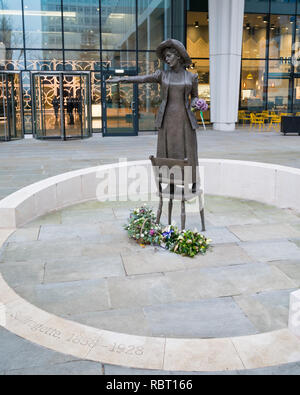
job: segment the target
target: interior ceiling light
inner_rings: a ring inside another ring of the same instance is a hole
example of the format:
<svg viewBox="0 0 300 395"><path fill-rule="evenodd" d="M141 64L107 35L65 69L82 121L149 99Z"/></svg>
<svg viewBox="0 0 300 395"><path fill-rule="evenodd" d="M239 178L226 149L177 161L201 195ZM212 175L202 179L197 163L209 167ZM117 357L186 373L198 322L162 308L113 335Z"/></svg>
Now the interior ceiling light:
<svg viewBox="0 0 300 395"><path fill-rule="evenodd" d="M247 23L246 25L246 29L248 29L249 30L251 26L250 27L250 23Z"/></svg>
<svg viewBox="0 0 300 395"><path fill-rule="evenodd" d="M266 16L263 17L263 22L266 23L268 22L268 17Z"/></svg>
<svg viewBox="0 0 300 395"><path fill-rule="evenodd" d="M275 25L273 24L271 24L270 29L273 30L275 29Z"/></svg>
<svg viewBox="0 0 300 395"><path fill-rule="evenodd" d="M295 17L293 16L290 17L290 22L291 24L294 23L295 19Z"/></svg>
<svg viewBox="0 0 300 395"><path fill-rule="evenodd" d="M121 13L111 13L109 16L109 18L122 19L124 18L125 14Z"/></svg>
<svg viewBox="0 0 300 395"><path fill-rule="evenodd" d="M248 80L253 80L253 75L250 73L249 73L246 78Z"/></svg>
<svg viewBox="0 0 300 395"><path fill-rule="evenodd" d="M194 26L195 28L199 28L199 22L197 21L195 21Z"/></svg>

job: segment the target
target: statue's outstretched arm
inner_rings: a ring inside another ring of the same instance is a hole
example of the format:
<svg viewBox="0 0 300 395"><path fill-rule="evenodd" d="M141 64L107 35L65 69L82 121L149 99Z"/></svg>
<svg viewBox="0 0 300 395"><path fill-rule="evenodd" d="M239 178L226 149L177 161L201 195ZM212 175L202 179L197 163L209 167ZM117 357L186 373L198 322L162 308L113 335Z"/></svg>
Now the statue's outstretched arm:
<svg viewBox="0 0 300 395"><path fill-rule="evenodd" d="M108 83L113 83L117 82L126 83L160 83L161 81L161 71L157 70L155 73L147 75L135 76L114 77L111 78L106 81Z"/></svg>

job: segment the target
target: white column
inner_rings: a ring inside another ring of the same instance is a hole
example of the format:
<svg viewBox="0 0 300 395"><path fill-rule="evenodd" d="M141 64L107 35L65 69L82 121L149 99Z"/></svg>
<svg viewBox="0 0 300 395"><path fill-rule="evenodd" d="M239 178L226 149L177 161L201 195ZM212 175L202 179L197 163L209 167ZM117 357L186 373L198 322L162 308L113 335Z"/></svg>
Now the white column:
<svg viewBox="0 0 300 395"><path fill-rule="evenodd" d="M211 121L215 130L226 130L230 131L235 129L235 123L237 120L240 83L241 52L242 44L243 23L244 11L244 0L209 0L209 33L210 67L211 116Z"/></svg>

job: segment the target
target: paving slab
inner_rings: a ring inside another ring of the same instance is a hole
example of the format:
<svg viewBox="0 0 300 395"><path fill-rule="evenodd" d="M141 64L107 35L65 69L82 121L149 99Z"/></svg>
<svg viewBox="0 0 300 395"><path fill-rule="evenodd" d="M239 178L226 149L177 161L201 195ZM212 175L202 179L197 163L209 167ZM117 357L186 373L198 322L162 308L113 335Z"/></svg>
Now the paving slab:
<svg viewBox="0 0 300 395"><path fill-rule="evenodd" d="M27 228L21 229L17 229L15 233L14 234L10 236L10 242L18 242L18 243L22 242L35 241L37 240L39 235L40 228L39 226L37 227Z"/></svg>
<svg viewBox="0 0 300 395"><path fill-rule="evenodd" d="M131 275L151 273L160 273L168 271L174 271L182 269L189 265L190 259L170 252L159 247L148 246L145 248L140 248L140 250L136 252L126 253L121 254L124 265L127 275Z"/></svg>
<svg viewBox="0 0 300 395"><path fill-rule="evenodd" d="M222 213L216 213L206 212L205 219L207 220L214 226L226 227L232 225L238 225L259 224L263 222L256 216L253 211L245 209L244 211L230 212Z"/></svg>
<svg viewBox="0 0 300 395"><path fill-rule="evenodd" d="M259 293L245 296L235 296L234 299L239 306L255 327L258 332L265 332L272 331L284 328L287 328L289 312L289 301L290 293L296 289L289 289L287 290L279 290Z"/></svg>
<svg viewBox="0 0 300 395"><path fill-rule="evenodd" d="M51 241L46 241L26 242L20 243L8 242L5 249L0 250L0 263L7 262L22 262L27 261L36 262L40 262L44 263L48 260L56 259L61 257L62 258L66 256L80 256L82 251L83 246L76 240L69 240L63 241L53 240L55 241L49 240Z"/></svg>
<svg viewBox="0 0 300 395"><path fill-rule="evenodd" d="M231 297L227 298L216 298L186 303L178 303L164 304L157 306L144 307L145 316L149 326L154 336L193 338L203 338L226 337L238 335L246 335L258 333L244 313L234 301Z"/></svg>
<svg viewBox="0 0 300 395"><path fill-rule="evenodd" d="M44 263L35 263L21 262L15 263L12 262L0 264L0 272L5 280L11 287L26 286L38 284L42 283L44 279L45 265Z"/></svg>
<svg viewBox="0 0 300 395"><path fill-rule="evenodd" d="M68 318L80 323L97 328L121 333L142 336L151 336L152 333L149 327L142 308L125 308L123 309L116 309L97 312L83 313L83 314L71 316L72 317Z"/></svg>
<svg viewBox="0 0 300 395"><path fill-rule="evenodd" d="M60 259L56 259L52 261L49 260L45 265L45 270L44 283L53 283L74 281L105 278L108 277L121 276L125 275L123 266L121 256L113 253L109 256L100 256L97 258L92 259L81 257L67 257Z"/></svg>
<svg viewBox="0 0 300 395"><path fill-rule="evenodd" d="M269 224L247 225L243 225L229 226L228 229L238 237L242 241L257 241L277 239L288 238L295 238L300 237L300 230L298 231L292 226L288 224L281 223L279 224Z"/></svg>
<svg viewBox="0 0 300 395"><path fill-rule="evenodd" d="M37 366L31 368L12 370L4 373L7 375L32 375L36 376L41 375L56 375L54 376L66 375L71 376L76 375L89 375L98 376L103 375L103 371L102 364L96 362L77 360L79 361L72 361L64 363L53 364Z"/></svg>
<svg viewBox="0 0 300 395"><path fill-rule="evenodd" d="M208 238L212 240L212 244L216 244L233 243L238 242L240 241L238 237L237 237L225 227L214 227L208 228L208 226L205 232L200 232L202 233Z"/></svg>
<svg viewBox="0 0 300 395"><path fill-rule="evenodd" d="M299 287L300 287L300 259L297 261L288 260L284 261L274 261L270 263L276 266L276 267L283 272L290 278L292 279L295 284Z"/></svg>
<svg viewBox="0 0 300 395"><path fill-rule="evenodd" d="M207 195L205 197L205 205L207 210L212 213L218 213L235 212L240 211L238 212L243 212L248 209L247 205L248 201L245 200L232 198L228 197L225 199L221 196L217 196Z"/></svg>
<svg viewBox="0 0 300 395"><path fill-rule="evenodd" d="M55 224L61 224L61 213L60 211L56 212L56 211L49 214L47 214L36 219L24 225L23 228L27 228L38 227L42 225Z"/></svg>
<svg viewBox="0 0 300 395"><path fill-rule="evenodd" d="M110 309L110 306L107 289L106 280L100 279L99 280L79 281L60 283L54 283L39 285L34 286L36 287L17 287L16 292L31 303L51 313L58 315L72 315L92 311L98 311Z"/></svg>
<svg viewBox="0 0 300 395"><path fill-rule="evenodd" d="M66 225L85 224L89 223L94 224L108 220L113 220L115 217L112 208L102 208L104 209L86 210L63 210L61 214L61 220L62 224Z"/></svg>
<svg viewBox="0 0 300 395"><path fill-rule="evenodd" d="M295 283L281 272L266 264L261 263L239 265L217 268L208 268L192 269L188 271L184 271L170 272L165 274L170 286L178 301L190 301L204 298L208 298L237 295L245 293L250 293L259 292L264 290L283 289L295 288Z"/></svg>
<svg viewBox="0 0 300 395"><path fill-rule="evenodd" d="M162 303L165 303L173 301L174 295L164 275L160 274L153 274L145 276L145 275L126 277L128 278L111 278L107 279L111 305L112 308L121 308L130 306L133 307L138 307Z"/></svg>
<svg viewBox="0 0 300 395"><path fill-rule="evenodd" d="M102 235L100 232L99 226L95 224L82 224L76 228L74 225L41 225L40 230L38 241L51 241L60 240L58 241L67 240L78 240L94 242L100 242L106 235Z"/></svg>
<svg viewBox="0 0 300 395"><path fill-rule="evenodd" d="M249 256L253 257L254 259L262 262L266 262L278 260L289 260L300 259L300 242L298 247L296 242L287 241L283 240L279 240L275 241L249 242L240 243L241 248L243 248Z"/></svg>
<svg viewBox="0 0 300 395"><path fill-rule="evenodd" d="M254 215L258 217L262 223L291 223L289 224L299 223L300 218L298 213L295 211L291 209L282 209L272 206L265 205L262 207L260 207L256 209L254 205L253 209Z"/></svg>
<svg viewBox="0 0 300 395"><path fill-rule="evenodd" d="M5 372L12 370L24 369L31 367L38 367L42 365L51 364L53 365L76 360L76 357L70 356L50 350L32 343L20 337L13 334L0 326L0 347L1 351L0 366L0 371Z"/></svg>

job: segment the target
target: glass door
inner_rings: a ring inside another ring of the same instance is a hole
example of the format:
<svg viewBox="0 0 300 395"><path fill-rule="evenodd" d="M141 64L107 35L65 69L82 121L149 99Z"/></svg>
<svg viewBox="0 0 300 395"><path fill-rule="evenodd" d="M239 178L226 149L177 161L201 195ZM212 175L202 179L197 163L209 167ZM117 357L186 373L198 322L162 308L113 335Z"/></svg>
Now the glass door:
<svg viewBox="0 0 300 395"><path fill-rule="evenodd" d="M60 79L59 75L49 75L33 74L33 101L34 123L34 137L41 139L46 138L61 138L61 123L60 100Z"/></svg>
<svg viewBox="0 0 300 395"><path fill-rule="evenodd" d="M34 136L39 139L56 139L85 138L92 136L91 119L90 84L89 72L82 73L72 72L52 72L47 73L43 72L32 73L33 106L34 124Z"/></svg>
<svg viewBox="0 0 300 395"><path fill-rule="evenodd" d="M83 138L91 136L91 105L89 74L64 74L63 79L64 100L65 116L65 121L64 132L66 138L73 138L79 137Z"/></svg>
<svg viewBox="0 0 300 395"><path fill-rule="evenodd" d="M14 139L19 139L23 138L24 132L22 106L22 85L20 75L18 72L1 72L0 75L0 140L7 141Z"/></svg>
<svg viewBox="0 0 300 395"><path fill-rule="evenodd" d="M106 83L107 75L103 83L102 106L103 120L102 124L103 136L125 136L136 135L138 134L137 105L137 85L130 83Z"/></svg>

